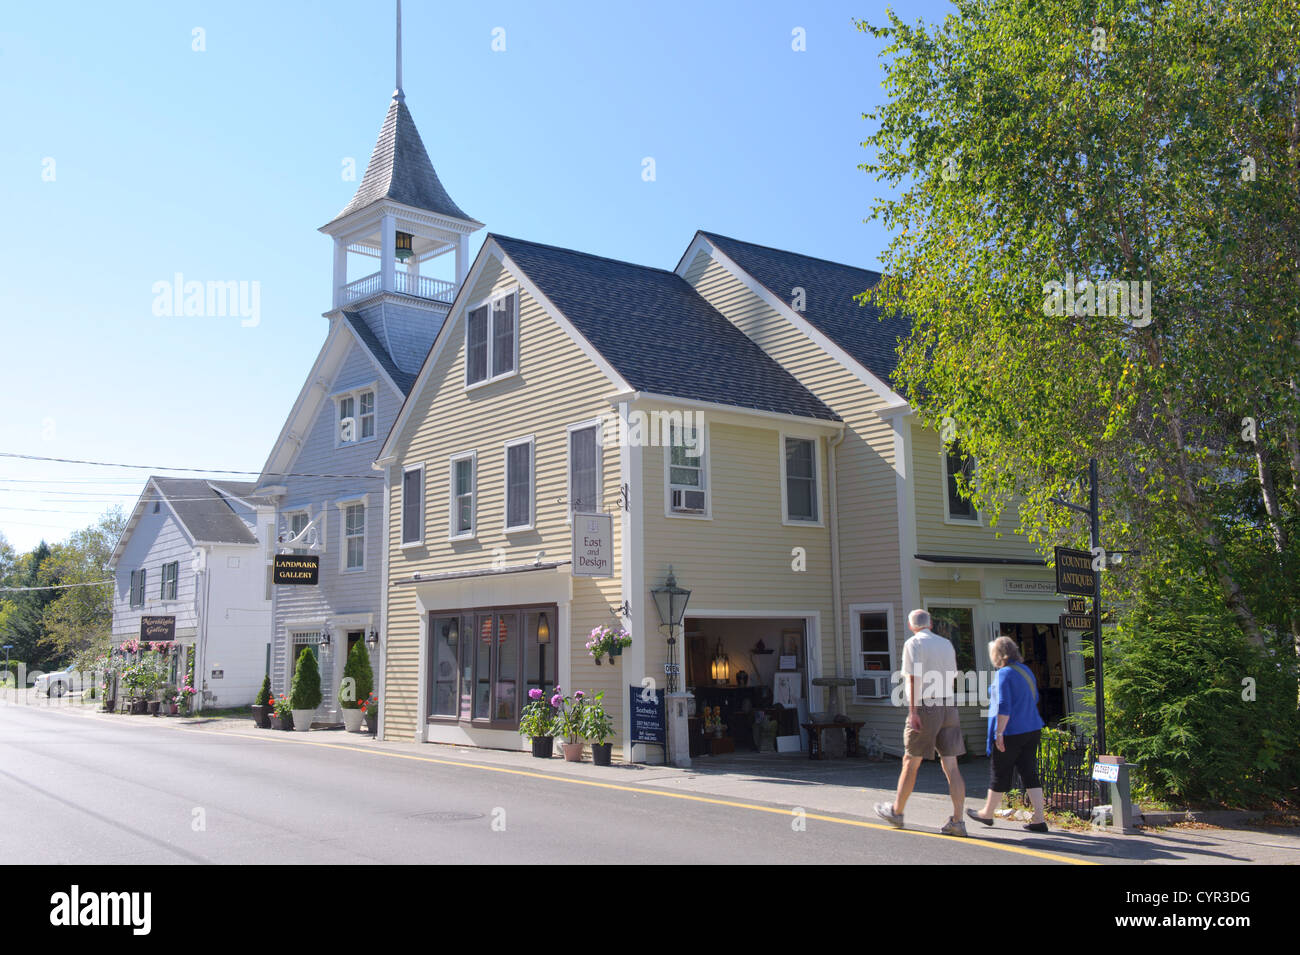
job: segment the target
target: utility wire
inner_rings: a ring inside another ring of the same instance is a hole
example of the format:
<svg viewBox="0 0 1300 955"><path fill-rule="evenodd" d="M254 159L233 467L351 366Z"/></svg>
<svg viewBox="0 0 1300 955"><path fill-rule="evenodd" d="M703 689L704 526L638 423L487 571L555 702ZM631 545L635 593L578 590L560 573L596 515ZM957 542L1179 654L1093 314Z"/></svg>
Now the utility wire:
<svg viewBox="0 0 1300 955"><path fill-rule="evenodd" d="M114 583L114 579L105 579L107 580L58 585L26 587L0 587L0 592L21 592L55 590L87 586L97 586Z"/></svg>
<svg viewBox="0 0 1300 955"><path fill-rule="evenodd" d="M349 474L298 472L269 472L232 469L213 469L118 463L30 455L10 452L0 452L0 457L43 462L73 464L158 471L177 471L202 474L231 474L260 476L264 474L275 477L303 477L349 479L384 479L382 474ZM228 480L221 478L208 478L218 483Z"/></svg>

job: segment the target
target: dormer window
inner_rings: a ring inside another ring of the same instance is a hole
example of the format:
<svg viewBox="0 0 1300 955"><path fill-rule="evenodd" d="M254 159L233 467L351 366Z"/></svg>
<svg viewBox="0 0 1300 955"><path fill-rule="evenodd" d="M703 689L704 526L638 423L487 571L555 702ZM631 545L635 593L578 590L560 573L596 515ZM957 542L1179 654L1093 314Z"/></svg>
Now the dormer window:
<svg viewBox="0 0 1300 955"><path fill-rule="evenodd" d="M513 291L494 298L468 310L466 320L466 387L496 380L514 375L518 369L518 292Z"/></svg>

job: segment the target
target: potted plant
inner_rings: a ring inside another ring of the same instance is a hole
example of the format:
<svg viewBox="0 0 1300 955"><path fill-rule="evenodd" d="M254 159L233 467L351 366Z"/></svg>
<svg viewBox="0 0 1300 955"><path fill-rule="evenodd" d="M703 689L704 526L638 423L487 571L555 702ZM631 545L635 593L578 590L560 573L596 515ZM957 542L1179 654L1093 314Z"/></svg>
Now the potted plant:
<svg viewBox="0 0 1300 955"><path fill-rule="evenodd" d="M338 698L342 711L345 728L348 732L359 733L364 715L360 705L372 695L373 685L373 673L369 658L369 652L363 642L359 640L353 645L345 663L338 693Z"/></svg>
<svg viewBox="0 0 1300 955"><path fill-rule="evenodd" d="M168 683L163 686L161 694L161 706L160 711L169 716L175 716L178 712L178 706L177 702L179 691L174 684Z"/></svg>
<svg viewBox="0 0 1300 955"><path fill-rule="evenodd" d="M258 728L269 728L271 711L270 701L272 697L268 673L265 677L252 708L253 721Z"/></svg>
<svg viewBox="0 0 1300 955"><path fill-rule="evenodd" d="M584 701L581 717L581 735L591 743L593 764L607 766L611 764L612 744L608 741L614 734L614 726L603 706L604 691L600 691L593 697Z"/></svg>
<svg viewBox="0 0 1300 955"><path fill-rule="evenodd" d="M554 726L554 734L562 738L561 748L566 761L581 762L584 743L582 737L582 726L586 704L586 698L583 691L577 690L572 697L560 697L556 711ZM555 704L555 696L551 701Z"/></svg>
<svg viewBox="0 0 1300 955"><path fill-rule="evenodd" d="M554 697L548 697L546 692L538 688L531 688L528 693L530 701L522 707L519 729L521 735L530 739L533 756L539 758L551 758L553 751L553 730L556 711L552 699L559 700L559 687L554 690Z"/></svg>
<svg viewBox="0 0 1300 955"><path fill-rule="evenodd" d="M290 704L290 699L288 695L283 695L279 698L270 697L270 705L272 709L270 720L271 728L275 730L293 730L292 710Z"/></svg>
<svg viewBox="0 0 1300 955"><path fill-rule="evenodd" d="M376 693L372 690L359 707L366 723L368 733L373 736L377 736L379 705Z"/></svg>
<svg viewBox="0 0 1300 955"><path fill-rule="evenodd" d="M295 731L305 732L310 730L315 711L321 705L323 697L321 689L320 676L313 647L304 646L297 663L290 689L290 707Z"/></svg>
<svg viewBox="0 0 1300 955"><path fill-rule="evenodd" d="M606 625L602 625L595 628L590 632L586 647L597 665L601 664L602 656L609 655L612 665L614 657L620 656L624 648L631 646L632 640L631 636L624 630Z"/></svg>

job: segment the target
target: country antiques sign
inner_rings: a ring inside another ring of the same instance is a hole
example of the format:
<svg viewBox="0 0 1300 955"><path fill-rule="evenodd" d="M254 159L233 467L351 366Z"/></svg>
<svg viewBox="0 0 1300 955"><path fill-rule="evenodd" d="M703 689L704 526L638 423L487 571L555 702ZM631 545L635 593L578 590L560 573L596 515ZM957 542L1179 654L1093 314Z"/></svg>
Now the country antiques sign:
<svg viewBox="0 0 1300 955"><path fill-rule="evenodd" d="M1097 572L1092 569L1092 556L1090 552L1071 549L1057 546L1055 551L1056 589L1059 594L1092 597L1095 591Z"/></svg>
<svg viewBox="0 0 1300 955"><path fill-rule="evenodd" d="M612 515L575 513L573 517L573 530L571 574L575 577L609 577L613 575L612 564L613 552Z"/></svg>
<svg viewBox="0 0 1300 955"><path fill-rule="evenodd" d="M317 585L319 577L319 555L276 554L273 563L273 583L291 585Z"/></svg>
<svg viewBox="0 0 1300 955"><path fill-rule="evenodd" d="M154 616L142 615L140 619L140 637L141 641L162 642L169 642L175 640L175 623L176 619L174 615L158 615Z"/></svg>

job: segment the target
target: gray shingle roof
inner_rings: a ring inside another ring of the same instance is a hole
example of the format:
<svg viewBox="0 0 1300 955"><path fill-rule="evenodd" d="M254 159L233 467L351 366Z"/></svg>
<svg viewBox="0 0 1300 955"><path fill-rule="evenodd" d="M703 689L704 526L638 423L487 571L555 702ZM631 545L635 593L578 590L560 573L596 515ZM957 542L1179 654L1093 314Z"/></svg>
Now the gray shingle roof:
<svg viewBox="0 0 1300 955"><path fill-rule="evenodd" d="M718 312L676 273L497 235L491 236L538 288L635 390L758 410L837 421L837 415Z"/></svg>
<svg viewBox="0 0 1300 955"><path fill-rule="evenodd" d="M215 543L256 544L257 539L232 508L218 488L233 496L246 500L257 500L254 493L255 484L248 482L216 481L155 476L151 478L187 530L196 541Z"/></svg>
<svg viewBox="0 0 1300 955"><path fill-rule="evenodd" d="M448 195L435 171L404 99L395 98L391 102L361 183L351 201L333 221L340 219L379 200L386 198L420 209L463 220L470 219Z"/></svg>
<svg viewBox="0 0 1300 955"><path fill-rule="evenodd" d="M878 272L745 242L713 233L700 233L777 298L788 303L792 301L792 290L797 287L805 289L805 310L802 314L814 327L884 382L893 386L898 340L909 336L910 324L905 317L887 316L882 320L876 306L860 306L853 300L855 296L875 286L882 276Z"/></svg>
<svg viewBox="0 0 1300 955"><path fill-rule="evenodd" d="M363 344L401 391L404 396L409 395L416 376L402 371L398 368L391 355L359 313L344 311L344 316Z"/></svg>

